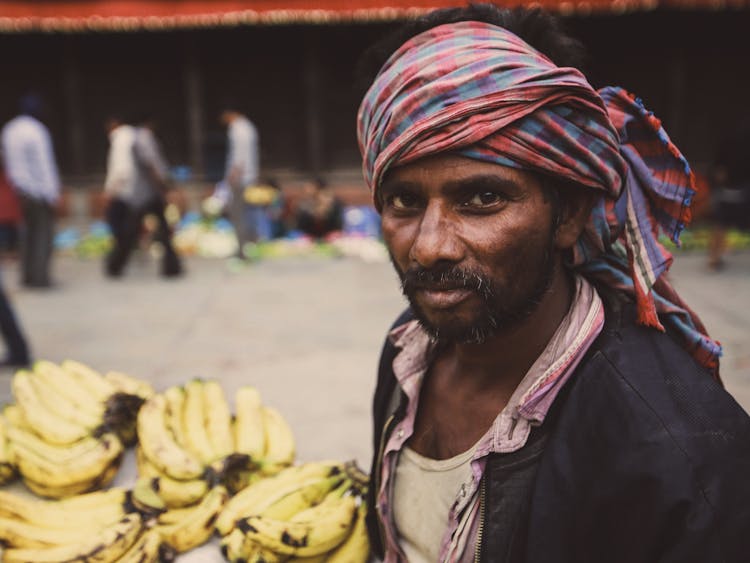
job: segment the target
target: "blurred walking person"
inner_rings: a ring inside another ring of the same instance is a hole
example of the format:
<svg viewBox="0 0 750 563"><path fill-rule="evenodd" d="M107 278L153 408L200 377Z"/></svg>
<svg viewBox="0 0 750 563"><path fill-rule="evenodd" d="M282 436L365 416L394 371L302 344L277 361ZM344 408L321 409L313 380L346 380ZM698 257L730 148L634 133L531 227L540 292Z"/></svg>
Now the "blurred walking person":
<svg viewBox="0 0 750 563"><path fill-rule="evenodd" d="M165 196L170 186L167 164L153 130L153 121L149 118L143 118L137 127L125 122L121 117L112 117L106 122L110 140L105 187L105 193L109 199L106 216L114 238L114 247L105 259L105 273L112 278L121 276L133 251L137 247L144 217L151 214L157 217L157 229L153 239L163 245L161 274L166 277L174 277L182 272L181 263L171 243L171 230L165 216L166 201Z"/></svg>
<svg viewBox="0 0 750 563"><path fill-rule="evenodd" d="M60 182L50 134L46 126L40 121L44 108L42 98L35 94L28 94L20 100L20 114L8 122L2 129L2 144L5 168L8 180L20 199L23 221L20 234L21 281L24 286L42 288L51 286L50 269L53 247L55 207L60 197Z"/></svg>
<svg viewBox="0 0 750 563"><path fill-rule="evenodd" d="M237 257L244 260L246 257L243 251L247 243L254 242L258 239L257 229L252 220L248 221L247 206L244 195L246 188L257 183L259 175L259 139L257 130L253 123L232 104L225 104L224 108L220 115L220 122L227 127L227 154L224 179L217 186L217 192L229 192L228 200L229 218L235 230L238 244Z"/></svg>
<svg viewBox="0 0 750 563"><path fill-rule="evenodd" d="M28 346L11 305L0 282L0 332L4 341L6 349L6 354L0 361L0 367L21 367L30 365L30 358Z"/></svg>

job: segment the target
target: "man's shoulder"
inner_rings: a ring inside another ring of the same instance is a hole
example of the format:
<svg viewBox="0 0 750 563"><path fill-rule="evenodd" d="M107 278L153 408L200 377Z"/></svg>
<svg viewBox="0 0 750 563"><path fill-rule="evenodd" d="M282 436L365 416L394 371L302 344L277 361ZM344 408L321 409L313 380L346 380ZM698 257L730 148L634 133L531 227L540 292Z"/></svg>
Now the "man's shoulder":
<svg viewBox="0 0 750 563"><path fill-rule="evenodd" d="M750 450L750 418L729 393L670 335L636 324L634 312L627 307L620 312L608 311L605 327L577 369L564 410L575 410L600 432L614 436L621 442L660 441L675 447L690 458L701 449L707 450L740 447Z"/></svg>

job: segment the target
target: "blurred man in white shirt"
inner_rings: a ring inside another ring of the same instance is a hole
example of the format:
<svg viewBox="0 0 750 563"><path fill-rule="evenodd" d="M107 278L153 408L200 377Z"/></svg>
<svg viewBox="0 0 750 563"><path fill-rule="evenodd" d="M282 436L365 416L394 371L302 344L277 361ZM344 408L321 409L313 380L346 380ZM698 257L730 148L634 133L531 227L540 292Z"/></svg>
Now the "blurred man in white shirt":
<svg viewBox="0 0 750 563"><path fill-rule="evenodd" d="M20 197L23 216L20 245L22 268L22 284L31 287L49 287L51 283L49 269L53 247L55 207L59 199L61 186L50 133L39 118L43 110L43 103L39 95L29 94L20 99L20 113L2 128L2 145L7 178Z"/></svg>
<svg viewBox="0 0 750 563"><path fill-rule="evenodd" d="M217 192L227 191L231 193L228 204L229 217L234 227L238 244L238 257L244 259L243 249L246 243L253 242L257 239L256 229L247 221L244 193L246 187L257 183L259 174L259 140L257 130L252 122L235 108L228 103L220 115L220 120L227 128L227 157L224 177L217 187Z"/></svg>

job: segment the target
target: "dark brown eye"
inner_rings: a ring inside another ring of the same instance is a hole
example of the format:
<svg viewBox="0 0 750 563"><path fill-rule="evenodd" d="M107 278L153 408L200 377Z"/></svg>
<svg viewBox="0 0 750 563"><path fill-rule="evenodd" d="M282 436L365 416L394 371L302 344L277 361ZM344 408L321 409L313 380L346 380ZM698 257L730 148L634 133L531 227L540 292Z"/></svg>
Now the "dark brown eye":
<svg viewBox="0 0 750 563"><path fill-rule="evenodd" d="M493 205L499 202L503 199L500 193L490 191L476 192L466 203L467 206L480 207L484 207Z"/></svg>

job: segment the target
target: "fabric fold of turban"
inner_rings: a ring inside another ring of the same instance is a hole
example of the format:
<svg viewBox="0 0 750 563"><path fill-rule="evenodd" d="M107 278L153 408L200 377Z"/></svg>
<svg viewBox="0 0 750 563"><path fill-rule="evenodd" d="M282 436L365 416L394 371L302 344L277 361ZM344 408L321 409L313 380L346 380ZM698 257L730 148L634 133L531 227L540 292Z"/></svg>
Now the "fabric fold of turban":
<svg viewBox="0 0 750 563"><path fill-rule="evenodd" d="M537 172L602 192L573 254L573 265L579 272L635 297L640 323L663 331L665 323L679 335L688 351L717 378L721 346L709 337L699 319L678 296L665 277L673 257L659 241L661 231L677 244L680 232L690 220L690 206L694 191L694 177L686 160L670 140L659 121L638 100L620 88L608 87L596 92L576 68L559 67L514 34L492 24L470 21L437 26L408 40L386 62L362 102L358 116L358 140L363 159L363 174L378 206L377 190L388 169L443 152Z"/></svg>

